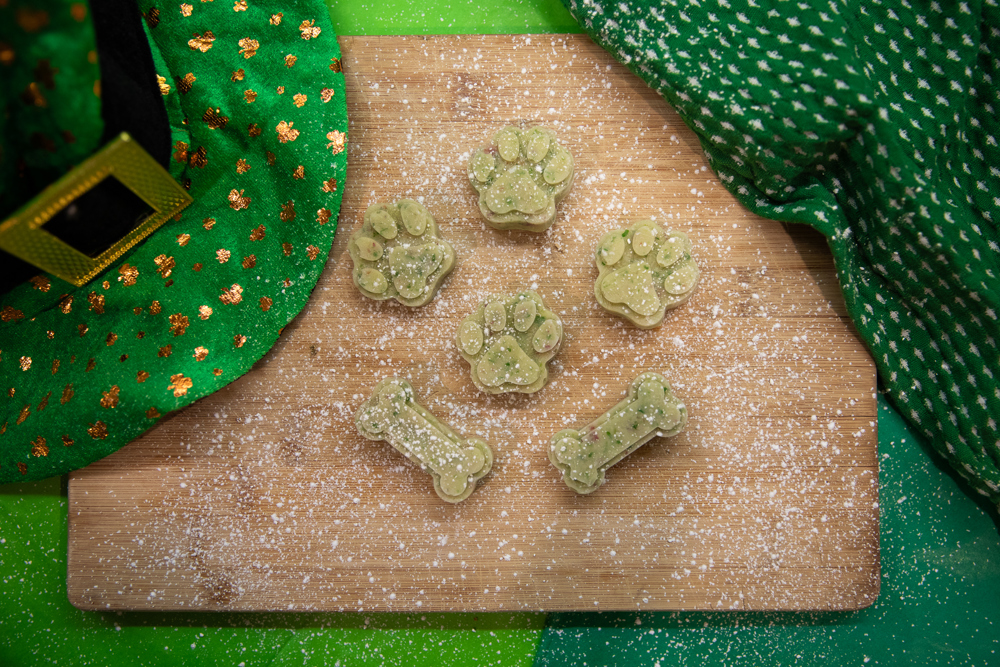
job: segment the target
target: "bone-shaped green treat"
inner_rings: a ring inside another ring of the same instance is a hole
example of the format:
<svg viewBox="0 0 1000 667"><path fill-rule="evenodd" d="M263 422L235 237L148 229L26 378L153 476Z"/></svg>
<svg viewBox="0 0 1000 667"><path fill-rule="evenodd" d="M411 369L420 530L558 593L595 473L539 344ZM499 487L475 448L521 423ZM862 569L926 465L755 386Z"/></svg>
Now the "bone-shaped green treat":
<svg viewBox="0 0 1000 667"><path fill-rule="evenodd" d="M579 430L568 429L556 433L550 441L549 458L553 465L563 473L563 481L577 493L588 494L596 490L604 483L606 470L656 436L670 437L679 433L687 423L687 412L684 404L673 396L669 383L658 373L646 372L639 375L633 382L626 398L589 425Z"/></svg>
<svg viewBox="0 0 1000 667"><path fill-rule="evenodd" d="M462 438L417 402L411 384L402 378L387 378L377 383L372 395L362 406L354 418L358 431L368 439L386 441L433 477L435 491L445 501L455 503L462 501L474 491L477 482L491 470L493 458L492 452L486 442L476 437Z"/></svg>
<svg viewBox="0 0 1000 667"><path fill-rule="evenodd" d="M394 298L402 304L413 307L421 306L431 301L444 278L454 267L455 254L451 245L441 237L436 223L425 207L416 201L403 199L394 204L375 203L366 210L362 226L352 234L348 244L348 249L354 263L353 274L355 285L364 296L376 300Z"/></svg>

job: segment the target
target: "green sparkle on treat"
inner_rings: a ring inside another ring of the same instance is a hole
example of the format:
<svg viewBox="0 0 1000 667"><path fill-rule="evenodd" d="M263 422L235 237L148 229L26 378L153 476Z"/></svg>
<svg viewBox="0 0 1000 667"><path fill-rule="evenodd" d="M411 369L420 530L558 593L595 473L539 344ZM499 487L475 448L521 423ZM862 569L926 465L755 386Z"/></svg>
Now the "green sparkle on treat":
<svg viewBox="0 0 1000 667"><path fill-rule="evenodd" d="M540 372L539 366L524 351L512 336L503 336L489 348L477 366L476 373L483 384L489 387L497 387L504 383L508 383L521 386L529 385L538 379Z"/></svg>
<svg viewBox="0 0 1000 667"><path fill-rule="evenodd" d="M370 267L365 267L356 273L356 282L362 289L375 294L383 294L388 287L388 282L382 273Z"/></svg>
<svg viewBox="0 0 1000 667"><path fill-rule="evenodd" d="M554 349L559 343L561 336L561 326L556 320L547 320L537 330L532 340L532 346L535 351L540 354L546 353Z"/></svg>
<svg viewBox="0 0 1000 667"><path fill-rule="evenodd" d="M602 294L605 299L614 304L623 304L642 316L650 316L660 308L661 302L654 287L653 276L647 263L641 262L636 262L627 265L608 274L602 284Z"/></svg>
<svg viewBox="0 0 1000 667"><path fill-rule="evenodd" d="M538 126L525 130L508 125L495 133L490 147L476 149L469 161L468 172L470 183L479 194L480 211L488 223L498 229L517 229L540 232L549 228L555 220L556 204L566 195L572 185L574 173L574 163L571 153L559 144L554 133L549 129Z"/></svg>
<svg viewBox="0 0 1000 667"><path fill-rule="evenodd" d="M549 450L550 462L563 473L563 481L577 493L587 494L597 490L606 480L606 470L656 436L670 437L680 432L687 423L687 412L683 403L674 397L669 384L662 375L654 372L645 372L638 376L632 383L626 398L587 426L579 430L569 429L561 431L551 438Z"/></svg>
<svg viewBox="0 0 1000 667"><path fill-rule="evenodd" d="M503 330L506 326L506 309L504 303L500 301L492 301L484 308L484 326L493 332L498 332Z"/></svg>
<svg viewBox="0 0 1000 667"><path fill-rule="evenodd" d="M526 133L523 138L523 142L528 160L538 163L546 156L549 151L550 143L550 137L540 127L534 127Z"/></svg>
<svg viewBox="0 0 1000 667"><path fill-rule="evenodd" d="M544 210L548 203L549 195L546 190L535 183L529 170L519 167L514 167L495 179L491 188L485 192L483 200L491 212L498 214L506 214L512 211L527 214L535 214Z"/></svg>
<svg viewBox="0 0 1000 667"><path fill-rule="evenodd" d="M367 209L362 226L353 233L348 244L348 249L354 263L355 284L364 296L378 300L393 298L407 306L421 306L432 300L444 278L454 268L455 256L452 246L441 237L436 223L425 207L417 201L403 199L394 204L375 203Z"/></svg>
<svg viewBox="0 0 1000 667"><path fill-rule="evenodd" d="M562 323L556 314L548 310L539 296L535 292L527 291L513 296L496 296L488 298L460 324L456 336L456 347L464 359L470 363L472 380L479 389L488 393L522 392L532 393L541 389L547 381L547 363L557 352L562 340Z"/></svg>
<svg viewBox="0 0 1000 667"><path fill-rule="evenodd" d="M627 231L620 236L614 235L607 235L601 241L598 246L598 259L602 265L609 265L614 264L619 261L624 253L625 247L625 243L624 239L627 235Z"/></svg>
<svg viewBox="0 0 1000 667"><path fill-rule="evenodd" d="M407 299L416 299L423 291L426 286L426 277L431 275L436 268L440 265L441 249L437 242L431 241L423 245L397 246L393 247L389 254L389 264L393 277L393 283L397 290L399 295Z"/></svg>
<svg viewBox="0 0 1000 667"><path fill-rule="evenodd" d="M528 299L520 302L516 307L514 313L514 327L519 332L525 332L534 323L537 313L537 307L533 300Z"/></svg>
<svg viewBox="0 0 1000 667"><path fill-rule="evenodd" d="M360 237L355 240L357 247L358 255L363 259L370 261L377 261L382 257L384 248L378 241L373 238L367 237Z"/></svg>
<svg viewBox="0 0 1000 667"><path fill-rule="evenodd" d="M650 252L656 240L655 232L647 227L641 227L634 235L632 239L632 249L635 254L644 258Z"/></svg>
<svg viewBox="0 0 1000 667"><path fill-rule="evenodd" d="M414 236L419 236L423 234L427 224L428 215L426 209L421 205L416 202L409 200L400 200L399 205L400 216L407 231Z"/></svg>
<svg viewBox="0 0 1000 667"><path fill-rule="evenodd" d="M685 302L693 292L700 274L697 266L691 255L691 242L683 232L665 232L650 220L635 222L630 229L609 231L598 241L595 252L595 261L599 274L595 284L595 296L602 307L627 319L641 328L651 328L661 324L666 311L677 307Z"/></svg>
<svg viewBox="0 0 1000 667"><path fill-rule="evenodd" d="M482 347L484 340L483 329L474 322L467 321L462 324L459 331L458 338L459 347L470 355L476 355Z"/></svg>
<svg viewBox="0 0 1000 667"><path fill-rule="evenodd" d="M372 212L370 218L372 228L380 235L387 239L394 239L397 235L397 224L386 208L378 208Z"/></svg>
<svg viewBox="0 0 1000 667"><path fill-rule="evenodd" d="M488 180L492 172L496 167L496 159L491 155L484 152L481 149L476 151L470 163L471 170L477 181L484 183Z"/></svg>

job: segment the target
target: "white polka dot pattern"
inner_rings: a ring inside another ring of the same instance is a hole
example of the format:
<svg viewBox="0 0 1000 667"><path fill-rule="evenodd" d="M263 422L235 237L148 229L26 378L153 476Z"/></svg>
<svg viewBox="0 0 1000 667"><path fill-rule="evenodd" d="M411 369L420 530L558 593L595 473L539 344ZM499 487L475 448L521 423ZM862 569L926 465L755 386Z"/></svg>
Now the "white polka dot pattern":
<svg viewBox="0 0 1000 667"><path fill-rule="evenodd" d="M876 360L881 378L899 412L981 493L1000 502L1000 350L1000 229L1000 157L997 107L1000 102L1000 11L997 0L955 3L891 1L789 3L718 0L696 3L621 1L567 0L571 11L593 37L667 99L695 131L721 180L751 211L771 219L810 224L828 237L849 311Z"/></svg>

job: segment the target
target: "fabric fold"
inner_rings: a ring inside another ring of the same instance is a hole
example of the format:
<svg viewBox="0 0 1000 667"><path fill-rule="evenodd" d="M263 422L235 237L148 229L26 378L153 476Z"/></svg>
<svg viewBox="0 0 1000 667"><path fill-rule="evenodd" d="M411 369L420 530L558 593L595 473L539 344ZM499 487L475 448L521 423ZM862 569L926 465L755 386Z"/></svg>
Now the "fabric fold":
<svg viewBox="0 0 1000 667"><path fill-rule="evenodd" d="M751 211L766 218L811 225L828 238L849 313L872 354L890 399L910 423L981 494L1000 502L1000 435L995 417L1000 413L1000 314L1000 163L997 80L1000 70L1000 10L994 1L963 3L946 12L937 2L765 3L722 0L711 3L651 3L640 0L604 4L589 0L563 0L591 37L661 94L698 135L710 163L724 185Z"/></svg>

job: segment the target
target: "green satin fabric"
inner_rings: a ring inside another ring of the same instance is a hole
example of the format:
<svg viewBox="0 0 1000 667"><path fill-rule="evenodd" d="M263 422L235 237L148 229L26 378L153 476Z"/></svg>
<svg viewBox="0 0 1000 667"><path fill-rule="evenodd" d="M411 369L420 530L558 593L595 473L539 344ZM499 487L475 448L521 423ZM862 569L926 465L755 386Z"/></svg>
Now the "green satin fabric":
<svg viewBox="0 0 1000 667"><path fill-rule="evenodd" d="M229 3L220 1L158 8L149 0L140 4L172 131L171 175L188 189L195 202L96 279L79 289L45 274L0 297L0 482L39 479L79 468L122 447L167 414L213 392L239 377L270 349L284 326L303 308L325 264L337 223L346 169L346 109L339 48L324 6L318 3ZM73 24L71 33L23 33L20 43L54 41L53 51L86 52L93 47L93 35ZM58 109L63 98L81 95L96 99L92 79L72 79L73 69L55 73L55 89L47 91L49 109ZM92 138L97 109L91 99L80 124ZM42 114L22 122L69 123L59 115ZM72 12L72 4L54 3L49 15ZM65 154L60 169L68 168L78 154ZM63 27L64 21L51 21L50 30ZM41 46L22 52L27 59Z"/></svg>
<svg viewBox="0 0 1000 667"><path fill-rule="evenodd" d="M4 218L97 149L103 129L99 92L99 71L93 30L86 3L72 4L63 0L39 0L31 2L11 2L0 7L0 113L0 219Z"/></svg>

